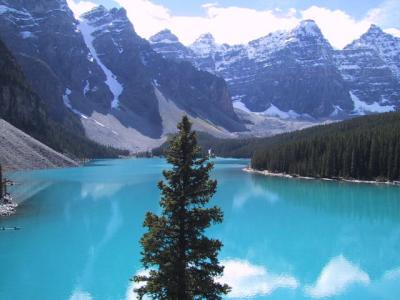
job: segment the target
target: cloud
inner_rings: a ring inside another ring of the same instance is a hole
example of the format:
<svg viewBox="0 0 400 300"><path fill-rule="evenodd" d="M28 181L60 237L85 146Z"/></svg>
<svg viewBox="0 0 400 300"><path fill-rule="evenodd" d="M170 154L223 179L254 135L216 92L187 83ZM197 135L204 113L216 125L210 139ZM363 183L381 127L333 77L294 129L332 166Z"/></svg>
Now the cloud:
<svg viewBox="0 0 400 300"><path fill-rule="evenodd" d="M79 16L88 11L92 9L98 5L94 3L89 1L79 1L75 2L74 0L67 0L67 3L70 8L74 14L75 18L79 18Z"/></svg>
<svg viewBox="0 0 400 300"><path fill-rule="evenodd" d="M384 30L385 32L390 34L392 35L400 38L400 30L395 28L389 28Z"/></svg>
<svg viewBox="0 0 400 300"><path fill-rule="evenodd" d="M341 255L330 260L328 264L323 269L316 282L312 285L306 286L305 289L306 294L314 298L319 298L328 297L340 294L346 290L350 285L358 283L365 284L366 285L370 283L369 275L346 259L346 258Z"/></svg>
<svg viewBox="0 0 400 300"><path fill-rule="evenodd" d="M370 10L363 19L357 20L342 10L333 10L323 7L313 6L301 11L291 8L285 11L279 9L269 10L257 10L244 7L230 6L223 7L216 3L207 3L202 5L204 12L201 16L190 16L174 15L167 7L155 3L150 0L114 0L118 4L126 9L129 17L139 35L147 39L159 31L167 28L174 32L184 44L189 45L199 36L206 32L212 33L218 43L243 44L278 30L289 30L295 27L302 19L314 19L320 27L323 33L333 46L340 49L351 42L365 32L372 23L388 28L388 32L400 35L400 19L400 2L396 0L388 0L379 6ZM92 8L95 3L88 1L68 0L68 3L76 16Z"/></svg>
<svg viewBox="0 0 400 300"><path fill-rule="evenodd" d="M366 19L370 22L381 26L385 28L391 27L395 27L400 28L400 1L396 0L387 0L377 7L370 10L367 15Z"/></svg>
<svg viewBox="0 0 400 300"><path fill-rule="evenodd" d="M149 0L115 0L118 4L126 8L130 19L141 36L147 38L163 29L168 28L174 32L184 44L191 44L201 33L208 32L213 34L217 42L221 43L236 44L244 43L278 30L289 30L295 27L303 19L314 19L320 27L322 32L335 48L342 48L365 32L372 23L383 24L389 17L394 23L398 13L392 10L398 6L398 1L387 1L381 6L370 11L365 18L358 21L342 10L331 10L323 7L313 6L301 11L292 8L285 12L278 9L272 10L257 10L244 7L229 6L225 7L220 6L216 3L209 3L202 5L205 13L201 16L181 16L173 15L169 9L161 5L156 4Z"/></svg>
<svg viewBox="0 0 400 300"><path fill-rule="evenodd" d="M228 295L229 298L249 298L259 296L268 295L278 288L283 288L296 289L299 285L297 279L291 276L274 274L267 271L266 267L252 264L246 260L234 259L229 260L220 261L225 267L223 276L218 281L222 283L225 283L232 287L232 291Z"/></svg>
<svg viewBox="0 0 400 300"><path fill-rule="evenodd" d="M340 10L331 10L321 7L313 6L301 12L302 19L312 19L317 23L325 37L335 47L341 49L367 31L371 24L368 20L355 21L351 16Z"/></svg>

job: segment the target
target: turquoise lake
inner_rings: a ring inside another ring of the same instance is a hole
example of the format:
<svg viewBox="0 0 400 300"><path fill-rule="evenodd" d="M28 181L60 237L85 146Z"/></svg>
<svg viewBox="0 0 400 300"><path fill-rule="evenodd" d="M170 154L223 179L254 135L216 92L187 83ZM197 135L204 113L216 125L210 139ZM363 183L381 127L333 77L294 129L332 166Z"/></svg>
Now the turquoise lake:
<svg viewBox="0 0 400 300"><path fill-rule="evenodd" d="M223 224L212 227L208 234L223 240L224 246L219 256L225 267L224 277L220 279L233 287L232 293L227 297L237 299L363 299L400 299L400 187L268 177L243 173L242 168L248 164L248 160L217 159L213 175L218 181L218 191L211 203L222 207L225 217ZM20 183L15 191L20 199L25 199L15 216L0 219L0 227L23 227L18 231L0 231L0 300L52 300L63 299L70 300L105 299L116 300L135 299L129 279L141 269L139 240L143 232L142 224L146 210L158 211L159 191L155 185L161 178L161 170L169 168L163 159L111 160L94 161L86 167L16 173L11 176Z"/></svg>

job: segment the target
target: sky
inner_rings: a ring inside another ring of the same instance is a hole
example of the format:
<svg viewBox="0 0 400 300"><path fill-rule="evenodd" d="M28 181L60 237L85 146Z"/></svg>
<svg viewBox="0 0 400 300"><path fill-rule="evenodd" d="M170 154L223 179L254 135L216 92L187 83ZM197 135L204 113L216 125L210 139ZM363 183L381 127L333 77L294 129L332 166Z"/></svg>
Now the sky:
<svg viewBox="0 0 400 300"><path fill-rule="evenodd" d="M177 35L182 43L188 45L195 41L201 34L209 32L213 35L217 43L242 44L263 36L278 30L289 30L298 25L301 20L312 19L317 23L324 35L335 48L341 49L368 30L371 24L376 24L387 32L400 37L400 0L321 0L317 1L305 0L219 0L212 2L214 0L67 0L76 17L97 5L103 5L108 8L117 7L123 7L127 10L128 16L140 36L147 38L162 30L167 28Z"/></svg>

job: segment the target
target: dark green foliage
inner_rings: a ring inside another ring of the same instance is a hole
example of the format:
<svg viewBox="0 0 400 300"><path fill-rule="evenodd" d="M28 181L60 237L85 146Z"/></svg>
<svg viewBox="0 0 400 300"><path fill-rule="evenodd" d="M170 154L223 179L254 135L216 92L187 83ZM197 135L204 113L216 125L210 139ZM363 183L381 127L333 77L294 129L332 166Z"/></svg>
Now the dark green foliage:
<svg viewBox="0 0 400 300"><path fill-rule="evenodd" d="M272 144L268 147L258 148L253 155L252 168L303 176L335 178L348 178L368 180L399 180L400 152L400 113L388 113L358 118L329 125L313 127L299 132L275 137L275 139L280 139L280 142Z"/></svg>
<svg viewBox="0 0 400 300"><path fill-rule="evenodd" d="M167 182L160 181L158 185L162 193L160 204L163 212L159 215L148 212L143 225L149 229L141 238L142 252L142 262L145 269L149 271L149 275L135 276L134 281L145 285L135 290L141 299L146 295L156 299L175 299L179 300L194 299L221 299L221 294L226 294L229 290L228 285L222 285L214 281L215 277L220 276L223 272L223 267L219 263L217 255L222 246L220 240L207 238L204 232L211 224L220 223L223 219L223 214L219 207L215 206L210 208L206 206L216 190L217 182L210 179L209 174L213 166L204 158L199 158L200 151L198 147L195 133L191 131L191 124L186 116L178 126L179 132L171 141L166 156L167 161L172 165L172 170L162 172Z"/></svg>
<svg viewBox="0 0 400 300"><path fill-rule="evenodd" d="M252 157L252 164L254 168L307 176L322 177L338 177L363 179L394 180L399 179L400 161L400 147L399 143L400 137L400 113L396 112L360 117L327 125L323 125L312 127L299 131L291 132L265 138L229 139L219 139L204 133L199 134L199 144L206 150L211 148L217 156L227 157L248 158ZM156 155L162 155L168 146L168 142L152 152Z"/></svg>

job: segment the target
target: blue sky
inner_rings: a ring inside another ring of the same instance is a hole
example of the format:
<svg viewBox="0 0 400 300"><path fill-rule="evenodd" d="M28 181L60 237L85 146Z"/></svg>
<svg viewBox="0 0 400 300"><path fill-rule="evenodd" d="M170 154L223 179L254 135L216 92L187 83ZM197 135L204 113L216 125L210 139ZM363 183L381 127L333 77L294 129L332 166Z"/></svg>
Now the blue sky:
<svg viewBox="0 0 400 300"><path fill-rule="evenodd" d="M293 7L297 9L305 9L314 5L328 8L334 10L339 9L347 12L356 18L361 18L372 8L379 6L383 0L322 0L318 1L306 0L250 0L218 0L218 4L222 6L235 6L252 8L257 10L266 9L272 9L279 8L283 10L286 10ZM153 3L159 4L169 8L173 14L196 16L203 13L202 5L214 1L194 0L154 0ZM114 0L94 0L93 2L98 3L110 8L118 5Z"/></svg>
<svg viewBox="0 0 400 300"><path fill-rule="evenodd" d="M289 30L297 26L300 21L306 19L314 19L324 35L335 48L342 48L368 30L370 24L376 24L389 33L400 36L400 0L321 0L317 1L305 0L296 0L292 1L284 0L201 0L67 0L76 15L91 7L101 4L109 8L122 5L127 11L128 15L138 34L145 38L147 38L161 30L167 28L173 31L184 44L190 44L202 33L209 32L213 34L217 42L232 44L245 43L277 30Z"/></svg>

